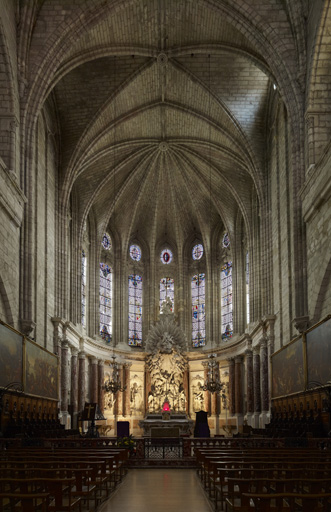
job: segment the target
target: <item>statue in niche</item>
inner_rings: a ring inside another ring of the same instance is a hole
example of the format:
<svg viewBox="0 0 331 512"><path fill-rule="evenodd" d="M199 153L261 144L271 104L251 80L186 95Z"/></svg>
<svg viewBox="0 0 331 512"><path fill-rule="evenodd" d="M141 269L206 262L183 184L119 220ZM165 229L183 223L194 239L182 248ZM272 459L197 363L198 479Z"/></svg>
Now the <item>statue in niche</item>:
<svg viewBox="0 0 331 512"><path fill-rule="evenodd" d="M161 314L166 315L173 314L172 307L173 309L173 304L170 298L171 297L166 297L161 306Z"/></svg>
<svg viewBox="0 0 331 512"><path fill-rule="evenodd" d="M142 390L143 388L141 378L138 377L138 375L134 375L134 376L131 383L130 390L130 405L131 411L142 411L143 407L143 395Z"/></svg>
<svg viewBox="0 0 331 512"><path fill-rule="evenodd" d="M199 412L199 411L204 409L204 402L203 391L196 391L194 392L193 393L193 404L194 412Z"/></svg>

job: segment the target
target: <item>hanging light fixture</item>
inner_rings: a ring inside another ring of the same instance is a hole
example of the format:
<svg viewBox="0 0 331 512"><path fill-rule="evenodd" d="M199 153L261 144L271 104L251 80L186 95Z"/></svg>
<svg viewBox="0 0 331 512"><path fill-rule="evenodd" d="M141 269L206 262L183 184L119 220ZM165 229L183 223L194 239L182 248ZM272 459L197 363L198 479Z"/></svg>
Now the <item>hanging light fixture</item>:
<svg viewBox="0 0 331 512"><path fill-rule="evenodd" d="M222 391L224 394L225 388L225 383L220 380L219 368L218 364L216 360L217 354L212 354L208 356L209 360L208 362L204 362L202 363L205 368L207 368L207 377L203 386L200 383L200 389L204 391L208 391L213 394L214 393L218 393Z"/></svg>
<svg viewBox="0 0 331 512"><path fill-rule="evenodd" d="M112 375L110 379L104 383L103 389L108 393L111 393L115 395L119 392L123 392L126 390L127 386L122 386L120 379L119 370L118 364L115 361L116 357L114 354L112 357L113 361L110 364L110 365L112 369Z"/></svg>

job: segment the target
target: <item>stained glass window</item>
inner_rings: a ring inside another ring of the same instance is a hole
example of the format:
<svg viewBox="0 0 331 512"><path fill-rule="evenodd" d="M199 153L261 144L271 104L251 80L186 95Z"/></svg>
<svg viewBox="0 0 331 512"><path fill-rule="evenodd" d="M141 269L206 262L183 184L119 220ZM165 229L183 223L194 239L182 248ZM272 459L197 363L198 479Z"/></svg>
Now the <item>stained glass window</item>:
<svg viewBox="0 0 331 512"><path fill-rule="evenodd" d="M143 292L142 283L142 277L137 275L129 275L129 335L128 342L130 346L142 346L142 313L143 301L142 290Z"/></svg>
<svg viewBox="0 0 331 512"><path fill-rule="evenodd" d="M81 320L83 327L86 327L86 294L87 272L87 260L86 255L84 250L82 251L81 264Z"/></svg>
<svg viewBox="0 0 331 512"><path fill-rule="evenodd" d="M102 245L104 249L109 250L111 249L112 243L111 245L111 240L110 236L106 233L104 233L102 240Z"/></svg>
<svg viewBox="0 0 331 512"><path fill-rule="evenodd" d="M163 264L167 264L171 263L173 257L172 252L168 249L164 249L161 253L161 261Z"/></svg>
<svg viewBox="0 0 331 512"><path fill-rule="evenodd" d="M205 274L201 273L193 276L191 284L192 310L192 343L193 347L200 347L205 345L206 338L205 335Z"/></svg>
<svg viewBox="0 0 331 512"><path fill-rule="evenodd" d="M172 302L172 305L171 312L174 312L174 280L173 278L165 277L160 280L160 310L161 312L162 305L168 296Z"/></svg>
<svg viewBox="0 0 331 512"><path fill-rule="evenodd" d="M222 334L222 339L227 339L232 337L233 333L233 315L232 292L232 262L228 261L221 269L221 312Z"/></svg>
<svg viewBox="0 0 331 512"><path fill-rule="evenodd" d="M198 244L194 246L192 252L192 258L195 260L199 260L202 258L204 250L203 251L203 246L202 244Z"/></svg>
<svg viewBox="0 0 331 512"><path fill-rule="evenodd" d="M139 246L135 245L131 245L130 248L130 254L131 258L135 261L139 261L141 258L141 250Z"/></svg>
<svg viewBox="0 0 331 512"><path fill-rule="evenodd" d="M105 343L110 343L112 339L112 311L111 307L112 293L112 269L108 265L104 263L100 263L100 285L99 289L100 307L100 334L102 338L107 342Z"/></svg>
<svg viewBox="0 0 331 512"><path fill-rule="evenodd" d="M224 248L228 248L230 245L230 241L228 233L225 233L222 240L222 245Z"/></svg>
<svg viewBox="0 0 331 512"><path fill-rule="evenodd" d="M247 250L246 255L246 321L248 325L250 321L250 317L249 306L250 306L249 302L249 254Z"/></svg>

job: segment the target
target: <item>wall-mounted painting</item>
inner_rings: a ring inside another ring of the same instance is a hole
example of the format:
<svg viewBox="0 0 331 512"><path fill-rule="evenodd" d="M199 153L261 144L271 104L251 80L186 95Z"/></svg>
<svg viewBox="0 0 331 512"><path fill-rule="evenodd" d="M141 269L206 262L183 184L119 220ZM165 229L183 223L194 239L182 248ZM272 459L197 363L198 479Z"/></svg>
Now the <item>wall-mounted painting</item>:
<svg viewBox="0 0 331 512"><path fill-rule="evenodd" d="M58 399L58 357L44 349L35 343L25 338L25 393L47 398Z"/></svg>
<svg viewBox="0 0 331 512"><path fill-rule="evenodd" d="M308 388L315 383L324 385L329 381L331 381L331 317L328 320L318 325L306 334L307 348L308 381Z"/></svg>
<svg viewBox="0 0 331 512"><path fill-rule="evenodd" d="M304 355L304 348L302 338L300 337L291 342L276 353L272 355L272 398L291 394L302 391L304 390L305 384Z"/></svg>
<svg viewBox="0 0 331 512"><path fill-rule="evenodd" d="M15 331L0 323L0 369L1 367L0 376L0 386L5 387L10 383L17 382L22 384L23 368L23 336Z"/></svg>

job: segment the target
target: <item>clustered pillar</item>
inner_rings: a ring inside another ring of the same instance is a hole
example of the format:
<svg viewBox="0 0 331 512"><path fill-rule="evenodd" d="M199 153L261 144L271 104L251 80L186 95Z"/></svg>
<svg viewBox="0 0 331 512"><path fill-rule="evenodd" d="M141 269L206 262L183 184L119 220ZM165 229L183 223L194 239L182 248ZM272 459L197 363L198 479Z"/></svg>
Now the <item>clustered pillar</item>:
<svg viewBox="0 0 331 512"><path fill-rule="evenodd" d="M86 370L85 366L86 362L86 356L84 352L79 352L78 357L78 411L81 412L84 408L86 397L86 385L85 383L86 379L85 374Z"/></svg>
<svg viewBox="0 0 331 512"><path fill-rule="evenodd" d="M123 411L124 416L129 416L130 414L130 368L132 364L133 363L125 363L123 373L124 371L124 377L123 386L126 386L126 389L124 390L123 397L124 400Z"/></svg>
<svg viewBox="0 0 331 512"><path fill-rule="evenodd" d="M253 427L259 427L259 417L261 410L261 402L260 379L260 351L259 347L255 347L253 354L253 374L254 396L254 422Z"/></svg>
<svg viewBox="0 0 331 512"><path fill-rule="evenodd" d="M70 376L69 359L69 345L67 340L63 340L61 350L61 402L60 407L61 411L62 421L67 426L68 408L68 398L70 387L70 381L69 374Z"/></svg>
<svg viewBox="0 0 331 512"><path fill-rule="evenodd" d="M71 394L72 416L72 421L71 423L73 428L77 428L77 424L78 402L78 367L77 369L78 363L78 350L72 347L71 352Z"/></svg>
<svg viewBox="0 0 331 512"><path fill-rule="evenodd" d="M249 419L254 412L254 395L253 372L253 353L251 349L247 349L245 353L246 357L246 379L247 401L247 415Z"/></svg>
<svg viewBox="0 0 331 512"><path fill-rule="evenodd" d="M269 372L268 368L269 356L267 339L264 335L259 344L252 349L250 344L245 353L245 375L246 403L244 404L243 376L244 360L243 356L238 356L228 359L229 367L229 411L231 416L237 416L237 425L241 425L245 414L249 425L255 428L263 427L268 420L269 406Z"/></svg>

